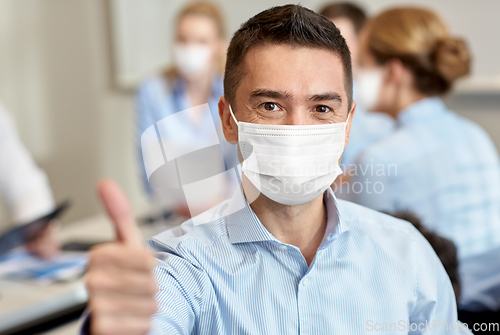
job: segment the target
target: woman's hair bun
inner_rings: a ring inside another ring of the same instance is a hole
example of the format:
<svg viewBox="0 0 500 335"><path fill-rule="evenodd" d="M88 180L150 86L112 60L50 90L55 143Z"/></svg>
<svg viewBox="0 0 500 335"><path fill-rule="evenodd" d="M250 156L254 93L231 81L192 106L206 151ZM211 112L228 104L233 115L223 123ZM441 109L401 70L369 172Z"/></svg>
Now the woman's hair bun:
<svg viewBox="0 0 500 335"><path fill-rule="evenodd" d="M471 59L466 42L463 39L448 37L447 38L440 40L436 46L433 56L434 65L437 71L442 77L444 79L450 83L463 76L469 74L470 70L470 65Z"/></svg>

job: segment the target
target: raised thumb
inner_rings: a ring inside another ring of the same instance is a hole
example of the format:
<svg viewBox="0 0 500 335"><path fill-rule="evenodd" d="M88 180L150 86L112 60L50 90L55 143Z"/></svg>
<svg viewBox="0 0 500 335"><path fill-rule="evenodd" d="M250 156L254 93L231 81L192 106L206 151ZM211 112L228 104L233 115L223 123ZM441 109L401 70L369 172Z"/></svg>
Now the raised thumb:
<svg viewBox="0 0 500 335"><path fill-rule="evenodd" d="M124 192L117 183L110 179L106 179L99 182L97 188L97 192L101 201L104 206L107 213L113 223L118 241L130 245L141 246L141 234L135 222L130 204Z"/></svg>

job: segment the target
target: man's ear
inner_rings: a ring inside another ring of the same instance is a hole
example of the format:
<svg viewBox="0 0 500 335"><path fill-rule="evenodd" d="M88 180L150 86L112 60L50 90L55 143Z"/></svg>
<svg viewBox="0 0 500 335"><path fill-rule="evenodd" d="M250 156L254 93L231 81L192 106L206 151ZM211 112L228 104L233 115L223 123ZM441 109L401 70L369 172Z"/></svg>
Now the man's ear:
<svg viewBox="0 0 500 335"><path fill-rule="evenodd" d="M354 117L356 106L356 102L353 100L352 104L351 109L348 115L349 119L346 126L345 139L345 141L344 148L348 145L350 136L351 127L352 121Z"/></svg>
<svg viewBox="0 0 500 335"><path fill-rule="evenodd" d="M238 130L237 126L232 117L229 110L229 104L224 95L220 97L218 104L219 114L221 121L223 132L226 139L229 143L233 144L237 144L238 138Z"/></svg>

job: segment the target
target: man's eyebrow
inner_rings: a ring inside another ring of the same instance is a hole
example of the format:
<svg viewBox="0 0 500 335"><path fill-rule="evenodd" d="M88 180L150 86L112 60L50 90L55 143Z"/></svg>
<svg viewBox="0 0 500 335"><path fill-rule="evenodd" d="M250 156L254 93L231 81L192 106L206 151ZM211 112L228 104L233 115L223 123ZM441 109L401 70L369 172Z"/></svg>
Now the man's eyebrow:
<svg viewBox="0 0 500 335"><path fill-rule="evenodd" d="M276 99L290 99L292 95L288 92L284 91L280 91L265 89L258 89L253 91L250 95L250 99L252 99L260 97L264 97ZM342 99L340 94L335 92L325 92L327 93L317 94L308 97L308 100L313 101L327 101L331 100L336 101L339 103L342 103Z"/></svg>
<svg viewBox="0 0 500 335"><path fill-rule="evenodd" d="M313 101L321 101L334 100L339 102L342 103L342 100L341 95L335 92L326 92L328 93L317 94L313 95L308 98L308 100Z"/></svg>
<svg viewBox="0 0 500 335"><path fill-rule="evenodd" d="M250 95L251 100L253 98L264 97L278 99L289 99L291 96L291 94L287 92L283 91L278 91L266 89L260 89L253 91Z"/></svg>

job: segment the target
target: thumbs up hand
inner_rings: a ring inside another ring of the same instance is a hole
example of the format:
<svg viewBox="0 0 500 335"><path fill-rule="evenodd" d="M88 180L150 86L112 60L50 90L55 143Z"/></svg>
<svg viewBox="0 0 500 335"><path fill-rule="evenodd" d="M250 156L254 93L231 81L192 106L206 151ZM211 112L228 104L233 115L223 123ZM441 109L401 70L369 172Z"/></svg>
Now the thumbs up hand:
<svg viewBox="0 0 500 335"><path fill-rule="evenodd" d="M155 298L156 284L151 272L155 264L155 258L151 253L141 246L141 238L127 198L117 184L110 180L104 180L98 184L98 194L115 228L117 238L115 242L98 246L91 251L87 271L87 278L86 282L89 293L89 300L88 305L91 312L90 323L90 334L94 335L115 334L126 335L147 334L150 328L150 318L156 312L157 306Z"/></svg>

